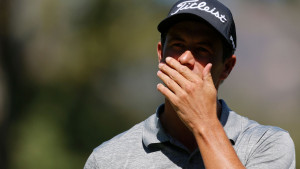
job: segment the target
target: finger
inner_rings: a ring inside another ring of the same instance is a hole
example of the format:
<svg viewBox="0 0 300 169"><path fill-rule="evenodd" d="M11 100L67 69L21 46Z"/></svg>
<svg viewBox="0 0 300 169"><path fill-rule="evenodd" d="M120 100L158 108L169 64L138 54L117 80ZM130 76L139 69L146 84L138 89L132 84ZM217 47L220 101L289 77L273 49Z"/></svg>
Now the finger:
<svg viewBox="0 0 300 169"><path fill-rule="evenodd" d="M208 63L203 70L203 81L204 81L208 82L213 83L212 75L211 74L212 64L210 63Z"/></svg>
<svg viewBox="0 0 300 169"><path fill-rule="evenodd" d="M159 65L159 69L166 75L171 79L175 81L180 87L184 87L188 81L185 77L182 76L179 72L165 64L160 63Z"/></svg>
<svg viewBox="0 0 300 169"><path fill-rule="evenodd" d="M157 90L161 93L169 100L172 102L172 100L177 96L172 92L168 89L168 88L163 85L164 84L159 83L157 86Z"/></svg>
<svg viewBox="0 0 300 169"><path fill-rule="evenodd" d="M172 92L176 94L177 93L181 90L182 90L180 86L172 79L167 75L161 71L159 71L158 70L157 75L163 82Z"/></svg>
<svg viewBox="0 0 300 169"><path fill-rule="evenodd" d="M173 58L171 57L167 57L166 60L166 62L169 66L177 71L184 77L188 80L193 82L197 80L200 77L197 75L193 72L188 67L183 65L179 62Z"/></svg>

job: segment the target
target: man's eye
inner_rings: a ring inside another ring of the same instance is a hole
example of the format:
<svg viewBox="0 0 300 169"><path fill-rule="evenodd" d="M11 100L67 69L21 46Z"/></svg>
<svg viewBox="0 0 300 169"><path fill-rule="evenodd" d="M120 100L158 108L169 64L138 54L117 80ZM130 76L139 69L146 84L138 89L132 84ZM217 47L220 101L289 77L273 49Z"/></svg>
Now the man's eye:
<svg viewBox="0 0 300 169"><path fill-rule="evenodd" d="M196 50L198 51L196 52L208 52L208 50L207 49L202 47L198 47Z"/></svg>
<svg viewBox="0 0 300 169"><path fill-rule="evenodd" d="M171 46L178 47L184 47L184 45L180 43L175 43Z"/></svg>

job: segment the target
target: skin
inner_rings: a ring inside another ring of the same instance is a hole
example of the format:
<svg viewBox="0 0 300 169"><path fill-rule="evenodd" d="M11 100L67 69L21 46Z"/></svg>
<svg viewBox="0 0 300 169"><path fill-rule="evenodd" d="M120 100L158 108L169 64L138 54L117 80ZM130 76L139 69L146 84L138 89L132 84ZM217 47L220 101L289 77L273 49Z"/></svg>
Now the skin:
<svg viewBox="0 0 300 169"><path fill-rule="evenodd" d="M235 64L236 60L235 54L225 60L222 59L223 53L223 48L221 40L213 28L203 22L189 21L185 21L176 24L170 28L167 34L164 46L159 42L157 48L159 63L157 75L165 85L158 83L157 90L165 96L165 109L160 118L163 126L166 132L186 146L191 152L199 148L206 168L244 168L237 156L219 120L221 112L221 107L218 102L217 95L217 91L220 84L227 78Z"/></svg>

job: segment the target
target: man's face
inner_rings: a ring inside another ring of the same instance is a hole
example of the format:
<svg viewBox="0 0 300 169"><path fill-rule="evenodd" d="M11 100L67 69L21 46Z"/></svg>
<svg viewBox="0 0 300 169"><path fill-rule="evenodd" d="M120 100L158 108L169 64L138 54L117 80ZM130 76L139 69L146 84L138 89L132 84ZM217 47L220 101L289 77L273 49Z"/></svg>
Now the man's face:
<svg viewBox="0 0 300 169"><path fill-rule="evenodd" d="M195 73L202 77L202 73L204 68L208 63L212 63L212 68L211 72L216 90L221 82L227 77L235 63L235 55L234 58L234 63L229 66L229 72L228 70L227 59L223 62L223 47L222 42L218 35L216 31L204 22L188 21L183 21L185 22L180 22L172 26L169 30L166 36L166 40L164 45L158 44L158 53L160 62L165 62L165 57L171 57L179 61L183 65L188 67Z"/></svg>

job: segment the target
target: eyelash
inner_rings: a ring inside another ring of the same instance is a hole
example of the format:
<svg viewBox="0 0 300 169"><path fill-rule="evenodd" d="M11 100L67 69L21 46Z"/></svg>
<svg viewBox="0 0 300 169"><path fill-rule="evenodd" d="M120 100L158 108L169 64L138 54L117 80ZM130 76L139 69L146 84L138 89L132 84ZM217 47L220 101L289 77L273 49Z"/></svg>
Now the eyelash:
<svg viewBox="0 0 300 169"><path fill-rule="evenodd" d="M207 49L202 47L199 47L195 50L199 51L208 52L208 50Z"/></svg>
<svg viewBox="0 0 300 169"><path fill-rule="evenodd" d="M197 49L196 47L194 51L197 53L203 52L202 53L204 52L207 53L210 51L204 47L197 47ZM177 49L179 48L180 50L184 50L184 46L185 48L184 44L180 43L175 43L170 45L174 48L178 48Z"/></svg>

